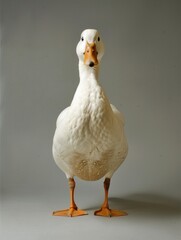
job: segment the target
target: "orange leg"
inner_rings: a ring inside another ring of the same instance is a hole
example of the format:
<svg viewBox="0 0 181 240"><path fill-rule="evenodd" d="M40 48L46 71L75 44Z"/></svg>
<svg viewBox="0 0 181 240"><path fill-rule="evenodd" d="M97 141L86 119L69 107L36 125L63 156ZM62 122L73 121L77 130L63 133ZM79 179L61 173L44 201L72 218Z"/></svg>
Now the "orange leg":
<svg viewBox="0 0 181 240"><path fill-rule="evenodd" d="M70 205L69 209L54 211L53 214L55 216L66 216L70 217L86 215L88 214L84 211L79 209L78 209L76 205L74 200L74 196L75 182L73 178L70 178L69 180L70 196Z"/></svg>
<svg viewBox="0 0 181 240"><path fill-rule="evenodd" d="M119 210L112 210L109 208L108 199L108 192L110 184L110 178L106 178L104 182L105 195L105 199L103 204L101 208L101 209L98 210L94 212L94 215L99 216L111 217L114 216L123 216L127 215L127 213L123 211Z"/></svg>

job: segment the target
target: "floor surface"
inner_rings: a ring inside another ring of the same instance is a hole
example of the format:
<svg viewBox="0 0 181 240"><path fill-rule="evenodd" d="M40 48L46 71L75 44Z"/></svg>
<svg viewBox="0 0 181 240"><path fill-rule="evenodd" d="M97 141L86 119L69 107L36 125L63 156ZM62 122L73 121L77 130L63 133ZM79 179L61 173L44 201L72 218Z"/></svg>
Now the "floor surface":
<svg viewBox="0 0 181 240"><path fill-rule="evenodd" d="M163 199L159 197L155 197L153 202L153 196L145 195L134 196L110 197L109 201L112 208L116 208L126 210L129 215L124 217L107 218L94 216L94 210L98 209L102 202L94 196L91 197L87 195L83 197L82 195L78 196L77 199L82 208L86 209L89 215L85 216L71 218L65 217L55 217L51 215L52 211L61 208L67 207L69 202L68 196L63 196L44 193L38 194L24 194L6 194L3 196L2 207L2 240L60 240L77 239L82 240L103 239L108 240L112 239L137 240L147 240L151 239L158 240L162 239L167 240L181 240L181 217L179 205L179 202Z"/></svg>

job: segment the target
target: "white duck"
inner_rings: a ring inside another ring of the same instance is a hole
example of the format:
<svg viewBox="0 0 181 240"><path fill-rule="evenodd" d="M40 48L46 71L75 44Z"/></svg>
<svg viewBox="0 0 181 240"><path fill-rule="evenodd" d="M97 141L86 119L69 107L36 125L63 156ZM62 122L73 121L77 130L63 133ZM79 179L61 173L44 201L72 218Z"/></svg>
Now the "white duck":
<svg viewBox="0 0 181 240"><path fill-rule="evenodd" d="M70 205L69 209L52 212L54 216L78 216L87 214L86 212L77 208L74 199L74 190L75 186L74 175L84 180L92 181L104 178L105 199L101 209L97 210L94 214L100 216L122 216L128 213L118 210L110 210L108 203L108 192L111 178L114 173L127 156L128 147L124 132L124 119L121 113L114 106L110 104L102 87L99 85L98 76L99 67L101 59L104 53L104 48L102 40L97 30L93 29L87 29L82 32L81 37L76 49L79 60L79 70L80 82L75 93L73 100L70 106L61 112L57 120L56 129L53 141L53 156L56 163L61 170L65 173L68 180L69 180L70 194Z"/></svg>

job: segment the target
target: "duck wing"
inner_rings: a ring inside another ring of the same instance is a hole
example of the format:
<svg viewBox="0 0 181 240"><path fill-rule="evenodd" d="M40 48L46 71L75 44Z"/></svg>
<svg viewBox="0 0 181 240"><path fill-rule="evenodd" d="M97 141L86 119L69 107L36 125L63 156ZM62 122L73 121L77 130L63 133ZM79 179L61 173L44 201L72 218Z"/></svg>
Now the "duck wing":
<svg viewBox="0 0 181 240"><path fill-rule="evenodd" d="M119 121L121 125L124 126L125 125L125 121L123 113L122 113L112 104L110 104L111 107L114 115L118 121L118 123Z"/></svg>
<svg viewBox="0 0 181 240"><path fill-rule="evenodd" d="M59 114L59 115L56 122L56 127L58 127L65 119L65 117L66 119L69 114L70 106L66 108Z"/></svg>

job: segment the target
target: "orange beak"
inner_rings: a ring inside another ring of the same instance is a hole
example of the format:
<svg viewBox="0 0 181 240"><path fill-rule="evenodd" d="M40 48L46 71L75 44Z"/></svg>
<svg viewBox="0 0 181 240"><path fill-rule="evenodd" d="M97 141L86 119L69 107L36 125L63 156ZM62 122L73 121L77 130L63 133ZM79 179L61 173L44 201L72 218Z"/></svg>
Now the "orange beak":
<svg viewBox="0 0 181 240"><path fill-rule="evenodd" d="M97 53L96 47L95 43L89 43L87 42L85 51L84 56L84 64L89 65L87 66L93 67L93 66L98 64Z"/></svg>

